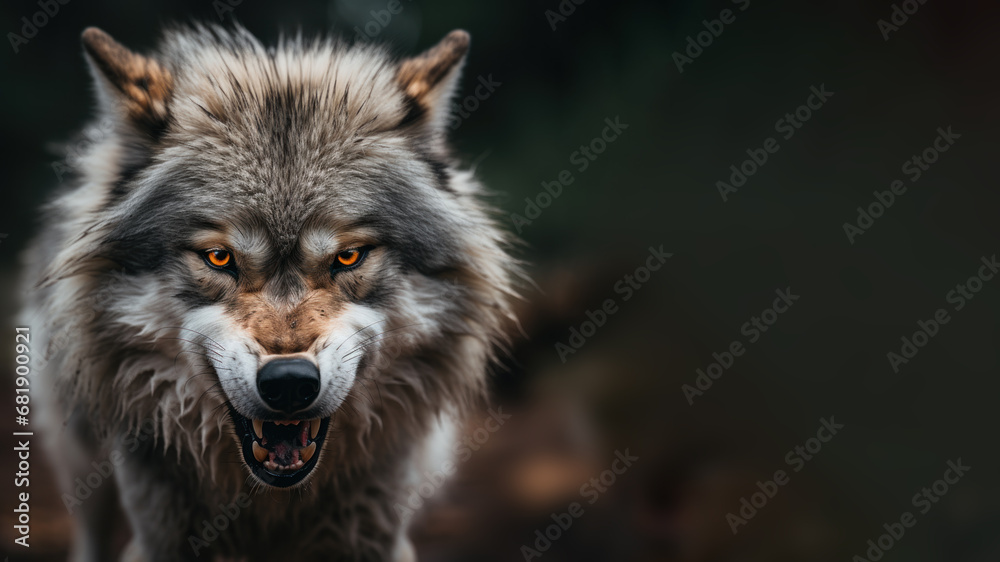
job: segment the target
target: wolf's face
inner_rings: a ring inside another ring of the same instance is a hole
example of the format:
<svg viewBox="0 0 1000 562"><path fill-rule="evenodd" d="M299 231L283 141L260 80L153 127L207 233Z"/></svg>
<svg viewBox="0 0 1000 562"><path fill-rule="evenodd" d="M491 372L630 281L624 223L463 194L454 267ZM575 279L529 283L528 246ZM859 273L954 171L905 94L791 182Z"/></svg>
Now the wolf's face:
<svg viewBox="0 0 1000 562"><path fill-rule="evenodd" d="M107 311L117 322L162 342L164 334L174 334L193 372L182 384L205 390L198 400L216 400L230 416L247 466L262 483L287 487L303 481L318 464L331 423L339 413L377 412L384 385L412 385L405 397L438 391L456 395L478 384L478 375L462 380L415 380L421 365L473 352L457 343L465 336L492 337L481 309L502 309L498 287L506 287L506 256L464 181L448 164L441 133L455 77L469 42L464 32L454 32L429 52L398 65L375 48L289 42L269 51L246 33L203 29L169 36L163 54L149 59L131 53L97 30L85 32L84 42L103 89L105 107L120 120L119 134L110 150L118 157L112 186L103 205L103 232L94 253L127 277L129 287Z"/></svg>

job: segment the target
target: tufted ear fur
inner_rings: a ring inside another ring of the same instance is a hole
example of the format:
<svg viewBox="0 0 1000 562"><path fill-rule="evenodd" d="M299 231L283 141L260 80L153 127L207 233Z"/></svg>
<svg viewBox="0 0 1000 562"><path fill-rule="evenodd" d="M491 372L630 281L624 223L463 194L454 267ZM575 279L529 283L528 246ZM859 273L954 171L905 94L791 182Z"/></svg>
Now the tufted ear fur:
<svg viewBox="0 0 1000 562"><path fill-rule="evenodd" d="M469 48L470 38L469 34L462 30L454 30L447 35L437 44L421 54L401 61L397 75L397 81L409 98L415 102L417 111L426 116L434 128L443 128L448 116L448 102L454 92L465 56Z"/></svg>
<svg viewBox="0 0 1000 562"><path fill-rule="evenodd" d="M82 33L82 43L93 73L98 83L102 104L114 114L128 121L145 133L153 134L162 129L168 118L168 105L172 89L172 77L169 71L154 59L137 54L115 41L110 35L95 27L89 27Z"/></svg>

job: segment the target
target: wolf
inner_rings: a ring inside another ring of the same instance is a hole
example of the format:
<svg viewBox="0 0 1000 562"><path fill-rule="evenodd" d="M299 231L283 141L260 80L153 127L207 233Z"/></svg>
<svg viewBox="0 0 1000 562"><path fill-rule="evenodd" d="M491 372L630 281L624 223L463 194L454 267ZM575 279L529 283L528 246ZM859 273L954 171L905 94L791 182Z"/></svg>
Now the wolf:
<svg viewBox="0 0 1000 562"><path fill-rule="evenodd" d="M99 122L112 124L76 161L75 181L46 205L41 233L24 254L26 304L20 318L42 358L33 368L36 411L76 529L70 559L83 562L112 560L113 515L119 507L132 532L121 559L152 562L187 560L415 560L403 499L427 470L448 469L457 425L484 402L488 374L505 345L517 295L518 261L480 182L452 156L445 133L450 105L471 38L458 29L418 56L398 59L385 46L289 36L268 47L244 28L194 25L169 29L153 53L138 54L95 27L84 30L81 43L95 83Z"/></svg>

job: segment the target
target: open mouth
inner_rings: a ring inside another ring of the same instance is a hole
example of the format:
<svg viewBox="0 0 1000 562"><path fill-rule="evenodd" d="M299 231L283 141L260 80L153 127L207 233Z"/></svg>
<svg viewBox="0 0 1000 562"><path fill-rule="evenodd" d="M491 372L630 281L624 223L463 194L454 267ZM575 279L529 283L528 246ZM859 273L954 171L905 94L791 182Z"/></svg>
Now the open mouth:
<svg viewBox="0 0 1000 562"><path fill-rule="evenodd" d="M238 413L230 406L229 410L237 429L245 462L260 480L270 485L278 487L289 487L302 481L316 466L323 441L326 435L330 419L286 420L267 421L247 418Z"/></svg>

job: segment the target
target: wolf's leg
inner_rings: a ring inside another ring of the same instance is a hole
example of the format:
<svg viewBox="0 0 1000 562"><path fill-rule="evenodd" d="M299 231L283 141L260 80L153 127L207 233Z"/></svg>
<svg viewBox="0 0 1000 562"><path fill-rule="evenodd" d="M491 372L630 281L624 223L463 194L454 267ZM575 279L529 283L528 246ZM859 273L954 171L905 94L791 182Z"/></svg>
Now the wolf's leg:
<svg viewBox="0 0 1000 562"><path fill-rule="evenodd" d="M120 557L119 562L147 562L140 551L140 548L137 542L133 539L127 544Z"/></svg>
<svg viewBox="0 0 1000 562"><path fill-rule="evenodd" d="M182 484L183 480L172 472L174 466L160 455L149 450L140 450L126 456L116 475L122 504L134 535L128 549L133 559L145 562L174 562L195 560L209 549L194 550L187 540L191 537L192 519L196 503L192 493ZM210 560L211 556L200 558Z"/></svg>
<svg viewBox="0 0 1000 562"><path fill-rule="evenodd" d="M403 536L398 541L393 556L393 562L416 562L417 559L415 549L411 541L407 537Z"/></svg>
<svg viewBox="0 0 1000 562"><path fill-rule="evenodd" d="M117 496L114 482L109 479L86 500L83 505L76 513L74 525L76 535L73 543L71 559L74 562L97 562L106 561L111 558L111 541L118 512Z"/></svg>
<svg viewBox="0 0 1000 562"><path fill-rule="evenodd" d="M55 469L61 484L64 504L70 512L74 528L74 539L69 560L75 562L105 562L111 558L111 540L118 511L116 486L111 474L113 466L102 453L100 445L94 437L84 415L74 414L67 421L65 431L53 432L52 439L48 444ZM99 482L98 486L93 486L94 481Z"/></svg>
<svg viewBox="0 0 1000 562"><path fill-rule="evenodd" d="M431 473L438 474L444 478L444 467L450 464L454 466L454 445L458 431L457 423L450 415L441 415L423 440L422 446L417 449L412 460L412 468L408 472L404 488L415 491L422 482L423 475ZM404 521L400 528L392 554L392 562L417 562L416 551L412 542L407 535L409 521Z"/></svg>

